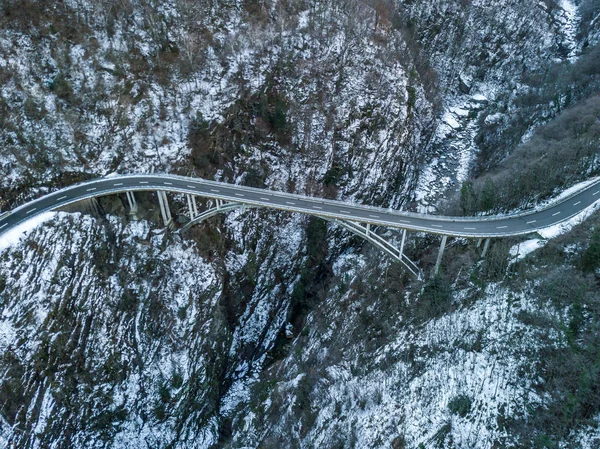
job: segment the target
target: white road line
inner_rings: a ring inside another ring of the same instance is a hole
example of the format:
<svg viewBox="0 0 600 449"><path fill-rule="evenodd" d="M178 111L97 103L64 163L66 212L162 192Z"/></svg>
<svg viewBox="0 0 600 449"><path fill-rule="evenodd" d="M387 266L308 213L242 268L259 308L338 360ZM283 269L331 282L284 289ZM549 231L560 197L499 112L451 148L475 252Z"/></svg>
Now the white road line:
<svg viewBox="0 0 600 449"><path fill-rule="evenodd" d="M67 196L63 196L61 197L56 200L57 202L67 198Z"/></svg>
<svg viewBox="0 0 600 449"><path fill-rule="evenodd" d="M345 210L341 210L340 208L340 212L346 214L351 214L351 212Z"/></svg>
<svg viewBox="0 0 600 449"><path fill-rule="evenodd" d="M435 225L433 224L430 226L435 227L442 228L445 226L441 225Z"/></svg>
<svg viewBox="0 0 600 449"><path fill-rule="evenodd" d="M294 205L297 203L293 202L286 201L285 203L290 205Z"/></svg>
<svg viewBox="0 0 600 449"><path fill-rule="evenodd" d="M576 206L582 202L580 201L579 201L575 203L574 202L573 206Z"/></svg>
<svg viewBox="0 0 600 449"><path fill-rule="evenodd" d="M35 211L37 208L34 208L26 212L26 214L29 214Z"/></svg>
<svg viewBox="0 0 600 449"><path fill-rule="evenodd" d="M8 225L8 223L3 224L5 225L0 226L0 230L1 229Z"/></svg>
<svg viewBox="0 0 600 449"><path fill-rule="evenodd" d="M90 188L85 190L89 192L90 191L94 191L98 189L96 188Z"/></svg>
<svg viewBox="0 0 600 449"><path fill-rule="evenodd" d="M506 225L504 226L498 226L497 229L503 229L509 227Z"/></svg>
<svg viewBox="0 0 600 449"><path fill-rule="evenodd" d="M139 181L139 184L148 184L148 182L144 181Z"/></svg>
<svg viewBox="0 0 600 449"><path fill-rule="evenodd" d="M260 199L266 201L270 201L270 199L269 198L261 197L260 198Z"/></svg>
<svg viewBox="0 0 600 449"><path fill-rule="evenodd" d="M196 189L197 187L196 186L188 185L186 186L189 188L191 188Z"/></svg>
<svg viewBox="0 0 600 449"><path fill-rule="evenodd" d="M236 196L244 197L246 195L239 193L235 193Z"/></svg>
<svg viewBox="0 0 600 449"><path fill-rule="evenodd" d="M316 209L322 209L322 207L314 205L312 207Z"/></svg>
<svg viewBox="0 0 600 449"><path fill-rule="evenodd" d="M465 230L476 230L476 228L470 227L464 227Z"/></svg>
<svg viewBox="0 0 600 449"><path fill-rule="evenodd" d="M534 220L526 222L527 224L531 224L536 222L536 220Z"/></svg>
<svg viewBox="0 0 600 449"><path fill-rule="evenodd" d="M121 186L124 184L122 183L114 183L113 186Z"/></svg>
<svg viewBox="0 0 600 449"><path fill-rule="evenodd" d="M174 185L170 182L163 182L163 184L168 185Z"/></svg>
<svg viewBox="0 0 600 449"><path fill-rule="evenodd" d="M216 189L210 189L210 191L215 192L220 192L220 190Z"/></svg>
<svg viewBox="0 0 600 449"><path fill-rule="evenodd" d="M557 212L551 215L554 216L558 215L562 212L559 212L561 211Z"/></svg>
<svg viewBox="0 0 600 449"><path fill-rule="evenodd" d="M600 190L595 192L594 191L593 196L594 196L598 194L599 192L600 194Z"/></svg>

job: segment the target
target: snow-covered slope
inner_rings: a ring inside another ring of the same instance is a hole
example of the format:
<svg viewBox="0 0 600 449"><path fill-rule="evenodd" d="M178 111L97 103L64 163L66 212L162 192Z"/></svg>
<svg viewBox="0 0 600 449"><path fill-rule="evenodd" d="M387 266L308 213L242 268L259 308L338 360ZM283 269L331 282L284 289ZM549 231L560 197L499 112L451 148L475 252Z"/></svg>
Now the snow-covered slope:
<svg viewBox="0 0 600 449"><path fill-rule="evenodd" d="M513 285L479 272L503 272L507 254L492 251L490 265L474 265L474 253L455 241L445 259L449 279L417 285L380 253L324 222L291 214L251 210L215 218L181 237L160 228L155 197L139 194L140 219L133 221L116 198L100 200L100 215L60 213L16 243L0 246L0 442L19 447L295 447L492 447L530 438L518 427L549 393L536 392L539 371L523 373L522 368L537 363L538 350L560 345L561 332L552 332L549 345L530 344L537 332L522 316L540 311L535 285L513 291ZM0 212L58 186L116 171L165 171L394 207L433 210L484 162L497 160L576 97L566 88L550 103L528 105L535 75L581 63L586 49L598 42L598 13L593 2L416 0L412 1L144 1L69 0L55 5L35 0L7 0L0 8ZM412 235L406 247L427 269L437 241ZM577 427L564 441L594 440L594 431ZM171 199L174 215L186 209L182 196ZM564 306L547 309L551 318L566 316ZM514 111L524 111L517 127ZM508 144L494 146L491 137Z"/></svg>

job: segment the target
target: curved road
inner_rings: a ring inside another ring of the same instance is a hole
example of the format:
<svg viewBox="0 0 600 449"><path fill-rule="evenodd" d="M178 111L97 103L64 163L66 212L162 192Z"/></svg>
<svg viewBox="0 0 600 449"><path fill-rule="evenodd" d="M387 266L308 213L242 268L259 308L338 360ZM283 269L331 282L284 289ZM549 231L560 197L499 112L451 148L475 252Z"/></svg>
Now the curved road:
<svg viewBox="0 0 600 449"><path fill-rule="evenodd" d="M332 218L445 235L479 238L512 236L528 234L567 220L600 199L600 180L562 201L543 209L516 215L492 217L451 217L419 214L309 197L194 178L163 174L146 174L142 175L119 175L88 181L54 192L0 215L0 234L43 212L58 209L68 204L89 198L129 191L152 191L161 190L195 195L251 205Z"/></svg>

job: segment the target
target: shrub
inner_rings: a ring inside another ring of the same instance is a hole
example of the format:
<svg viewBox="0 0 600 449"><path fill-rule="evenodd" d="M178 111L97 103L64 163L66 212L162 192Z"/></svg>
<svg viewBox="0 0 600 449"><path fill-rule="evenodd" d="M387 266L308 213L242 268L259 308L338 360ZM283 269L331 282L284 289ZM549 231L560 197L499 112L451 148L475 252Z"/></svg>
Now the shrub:
<svg viewBox="0 0 600 449"><path fill-rule="evenodd" d="M600 268L600 227L597 227L594 232L591 238L590 244L582 256L582 260L581 262L583 271L588 272L593 272Z"/></svg>
<svg viewBox="0 0 600 449"><path fill-rule="evenodd" d="M448 409L454 414L458 415L462 417L466 417L471 410L472 404L472 400L469 396L465 395L458 395L451 400L448 405Z"/></svg>

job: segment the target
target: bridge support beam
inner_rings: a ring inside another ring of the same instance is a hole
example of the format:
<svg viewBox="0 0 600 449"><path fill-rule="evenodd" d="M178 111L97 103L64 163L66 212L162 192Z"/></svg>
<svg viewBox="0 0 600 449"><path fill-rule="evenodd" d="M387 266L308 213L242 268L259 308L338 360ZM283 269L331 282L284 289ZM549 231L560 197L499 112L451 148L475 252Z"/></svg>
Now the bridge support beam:
<svg viewBox="0 0 600 449"><path fill-rule="evenodd" d="M442 240L437 259L434 270L434 275L438 274L442 258L445 248L447 240L447 236L445 234L442 238Z"/></svg>
<svg viewBox="0 0 600 449"><path fill-rule="evenodd" d="M132 191L127 191L126 194L131 214L135 214L136 213L138 209L134 194Z"/></svg>
<svg viewBox="0 0 600 449"><path fill-rule="evenodd" d="M232 211L238 209L243 209L249 207L243 204L237 203L223 203L222 200L219 204L219 207L214 207L207 210L199 214L196 214L194 218L179 230L180 233L185 231L194 225L196 225L211 217L221 213Z"/></svg>
<svg viewBox="0 0 600 449"><path fill-rule="evenodd" d="M407 231L404 228L402 231L402 238L399 252L401 257L403 256L403 251L405 243Z"/></svg>
<svg viewBox="0 0 600 449"><path fill-rule="evenodd" d="M370 242L390 255L399 262L412 274L418 279L422 279L421 271L418 266L394 246L386 240L377 234L371 231L369 225L365 226L355 222L338 219L334 219L325 217L320 217L326 220L337 224Z"/></svg>
<svg viewBox="0 0 600 449"><path fill-rule="evenodd" d="M192 196L192 204L194 215L195 216L199 215L198 214L198 209L196 201L196 197L194 196Z"/></svg>
<svg viewBox="0 0 600 449"><path fill-rule="evenodd" d="M481 256L483 259L487 253L487 252L489 248L490 242L490 238L487 238L486 237L484 246Z"/></svg>
<svg viewBox="0 0 600 449"><path fill-rule="evenodd" d="M483 239L479 238L477 243L476 248L479 248L481 246L482 240Z"/></svg>
<svg viewBox="0 0 600 449"><path fill-rule="evenodd" d="M162 191L157 191L157 194L161 211L162 218L165 226L169 226L172 219L171 212L169 206L167 197L166 192Z"/></svg>
<svg viewBox="0 0 600 449"><path fill-rule="evenodd" d="M188 194L186 195L187 199L189 215L190 220L193 220L197 214L197 210L194 208L195 204L195 200L193 203L193 196Z"/></svg>

